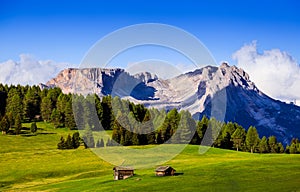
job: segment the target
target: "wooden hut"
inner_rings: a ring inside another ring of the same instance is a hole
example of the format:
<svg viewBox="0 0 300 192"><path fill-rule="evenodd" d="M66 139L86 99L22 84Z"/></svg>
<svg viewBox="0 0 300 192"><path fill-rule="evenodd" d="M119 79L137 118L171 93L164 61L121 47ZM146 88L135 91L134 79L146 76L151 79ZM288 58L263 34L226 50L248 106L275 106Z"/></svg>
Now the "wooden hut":
<svg viewBox="0 0 300 192"><path fill-rule="evenodd" d="M114 180L120 180L128 178L133 176L134 174L134 169L130 167L123 167L117 166L113 168L114 172Z"/></svg>
<svg viewBox="0 0 300 192"><path fill-rule="evenodd" d="M175 174L176 170L173 168L169 166L162 166L158 167L155 171L156 171L156 176L173 176Z"/></svg>

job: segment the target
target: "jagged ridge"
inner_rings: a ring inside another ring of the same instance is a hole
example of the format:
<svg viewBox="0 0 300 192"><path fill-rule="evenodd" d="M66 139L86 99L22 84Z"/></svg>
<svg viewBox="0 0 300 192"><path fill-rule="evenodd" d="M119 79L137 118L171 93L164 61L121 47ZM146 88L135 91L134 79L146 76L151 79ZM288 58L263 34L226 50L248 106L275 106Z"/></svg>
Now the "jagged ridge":
<svg viewBox="0 0 300 192"><path fill-rule="evenodd" d="M179 109L189 110L193 114L195 118L200 118L204 115L209 117L219 114L221 119L225 121L234 121L246 127L253 125L257 127L260 135L273 135L277 136L279 141L287 143L294 137L300 137L300 132L298 128L300 127L300 107L288 104L272 99L259 90L254 83L250 81L250 77L243 69L223 63L220 67L209 66L165 80L159 78L155 75L147 72L132 75L121 69L105 69L97 68L75 69L66 69L59 73L57 77L49 81L46 85L50 87L56 86L61 88L64 93L97 93L100 97L109 94L130 100L136 103L142 103L148 107L163 108L168 110L175 107Z"/></svg>

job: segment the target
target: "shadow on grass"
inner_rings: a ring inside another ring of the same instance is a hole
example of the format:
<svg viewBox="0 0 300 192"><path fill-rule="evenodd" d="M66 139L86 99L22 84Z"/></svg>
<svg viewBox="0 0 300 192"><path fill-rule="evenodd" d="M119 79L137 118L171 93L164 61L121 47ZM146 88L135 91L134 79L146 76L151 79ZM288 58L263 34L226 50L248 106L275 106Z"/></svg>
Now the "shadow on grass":
<svg viewBox="0 0 300 192"><path fill-rule="evenodd" d="M182 173L175 173L174 176L177 176L185 174L181 172Z"/></svg>
<svg viewBox="0 0 300 192"><path fill-rule="evenodd" d="M38 136L35 134L21 134L21 136L26 137Z"/></svg>
<svg viewBox="0 0 300 192"><path fill-rule="evenodd" d="M38 134L43 135L49 135L56 134L58 133L50 132L40 132L42 133L37 133L38 136Z"/></svg>

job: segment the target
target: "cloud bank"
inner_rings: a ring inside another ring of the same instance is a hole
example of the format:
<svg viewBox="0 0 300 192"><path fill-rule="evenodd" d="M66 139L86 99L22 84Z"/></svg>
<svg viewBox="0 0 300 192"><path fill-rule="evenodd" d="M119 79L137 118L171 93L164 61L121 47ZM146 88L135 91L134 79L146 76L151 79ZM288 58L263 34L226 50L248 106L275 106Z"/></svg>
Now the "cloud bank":
<svg viewBox="0 0 300 192"><path fill-rule="evenodd" d="M267 50L259 53L257 49L257 44L255 40L252 43L244 45L241 49L235 52L232 56L233 59L237 61L237 66L243 68L250 75L250 79L254 82L259 89L268 95L276 99L287 101L300 100L300 69L299 65L295 59L287 53L278 49Z"/></svg>
<svg viewBox="0 0 300 192"><path fill-rule="evenodd" d="M11 84L18 85L16 84L27 85L36 85L40 83L45 83L49 80L57 75L61 70L72 66L70 63L58 63L54 61L50 60L40 61L34 58L34 56L27 54L22 54L19 56L21 60L17 61L9 60L0 64L0 83L7 84Z"/></svg>

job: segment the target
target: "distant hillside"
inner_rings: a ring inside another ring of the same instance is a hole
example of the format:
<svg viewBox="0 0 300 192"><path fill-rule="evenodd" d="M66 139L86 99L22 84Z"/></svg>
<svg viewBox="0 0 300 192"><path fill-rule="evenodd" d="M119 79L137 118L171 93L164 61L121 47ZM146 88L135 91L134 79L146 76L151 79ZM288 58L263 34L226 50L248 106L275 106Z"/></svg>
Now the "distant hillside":
<svg viewBox="0 0 300 192"><path fill-rule="evenodd" d="M162 108L169 109L174 108L188 110L193 114L195 118L201 118L204 114L209 117L214 116L220 120L236 122L247 128L251 125L257 126L260 135L274 135L282 142L286 144L294 137L300 137L300 107L291 104L287 104L273 99L261 92L250 79L249 75L242 69L235 66L230 66L224 63L219 67L208 66L176 77L171 79L160 79L156 75L146 72L132 75L121 69L106 69L96 68L74 69L66 69L60 72L57 77L47 82L45 86L52 87L60 87L64 93L96 93L100 96L108 95L117 96L128 99L136 103L141 103L148 107Z"/></svg>

